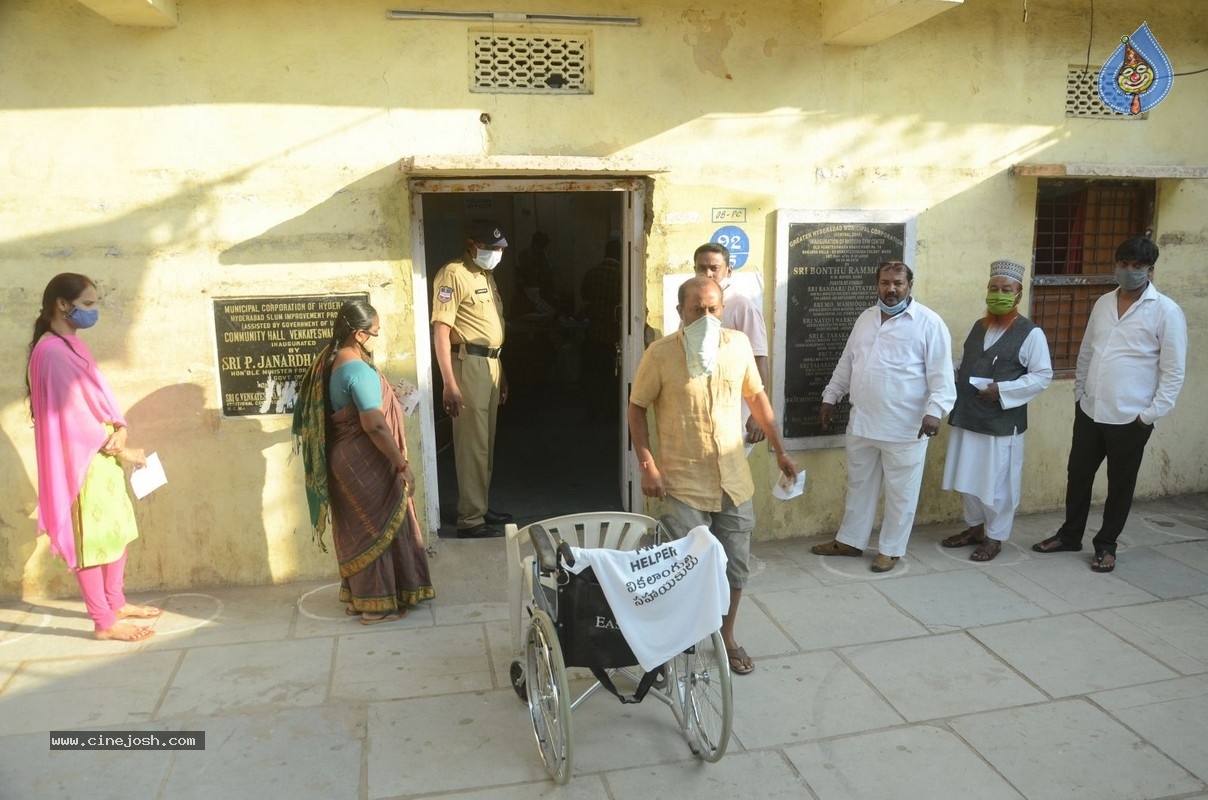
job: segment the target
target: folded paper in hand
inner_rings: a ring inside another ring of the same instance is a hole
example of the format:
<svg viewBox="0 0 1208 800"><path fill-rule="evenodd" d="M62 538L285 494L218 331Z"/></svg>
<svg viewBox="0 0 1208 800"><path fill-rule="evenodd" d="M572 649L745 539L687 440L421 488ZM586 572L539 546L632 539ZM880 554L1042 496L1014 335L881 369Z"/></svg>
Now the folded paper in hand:
<svg viewBox="0 0 1208 800"><path fill-rule="evenodd" d="M166 476L157 453L151 453L146 458L146 465L135 469L130 478L131 485L137 499L142 499L155 489L167 483Z"/></svg>
<svg viewBox="0 0 1208 800"><path fill-rule="evenodd" d="M778 473L778 479L772 490L772 495L777 498L783 500L788 500L794 498L803 494L806 480L806 470L802 469L797 473L796 480L792 482L782 473Z"/></svg>

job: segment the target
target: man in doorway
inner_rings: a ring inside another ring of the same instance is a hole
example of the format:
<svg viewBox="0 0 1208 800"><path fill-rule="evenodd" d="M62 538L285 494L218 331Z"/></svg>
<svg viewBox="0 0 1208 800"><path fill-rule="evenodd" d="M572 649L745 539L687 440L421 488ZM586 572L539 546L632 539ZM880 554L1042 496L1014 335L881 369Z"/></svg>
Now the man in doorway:
<svg viewBox="0 0 1208 800"><path fill-rule="evenodd" d="M974 323L966 339L957 374L957 398L949 419L950 429L942 488L960 493L967 529L941 540L942 547L955 548L976 545L969 559L983 563L995 558L1010 535L1020 494L1025 438L1028 422L1027 404L1049 386L1053 375L1047 341L1042 330L1016 310L1022 297L1025 266L1005 259L992 262L985 300L986 314Z"/></svg>
<svg viewBox="0 0 1208 800"><path fill-rule="evenodd" d="M1075 414L1068 466L1065 521L1055 534L1031 547L1041 553L1081 550L1096 473L1106 457L1108 486L1101 528L1092 540L1096 552L1089 565L1094 572L1107 573L1115 569L1117 540L1128 518L1144 450L1157 421L1172 411L1184 379L1187 344L1187 324L1181 307L1154 287L1152 280L1160 249L1146 237L1134 237L1121 244L1114 255L1117 289L1098 298L1091 312L1079 351L1074 385Z"/></svg>
<svg viewBox="0 0 1208 800"><path fill-rule="evenodd" d="M543 316L553 316L557 314L556 302L557 298L552 264L546 251L550 240L548 235L541 231L535 231L531 237L530 246L521 252L518 262L517 277L517 303L522 306L521 314L536 312Z"/></svg>
<svg viewBox="0 0 1208 800"><path fill-rule="evenodd" d="M603 260L586 272L582 280L580 290L588 320L583 351L583 380L587 422L601 420L616 422L620 387L618 364L621 321L620 315L622 287L621 244L619 240L612 239L605 246Z"/></svg>
<svg viewBox="0 0 1208 800"><path fill-rule="evenodd" d="M859 315L823 396L819 420L824 431L831 427L834 407L845 395L850 395L851 407L846 439L849 479L843 520L834 540L811 548L813 553L825 556L861 556L870 538L881 487L886 486L878 554L871 564L872 572L888 572L905 553L915 516L929 439L938 433L940 421L952 408L956 396L952 360L951 335L939 315L912 298L913 271L902 261L886 261L877 266L877 303Z"/></svg>
<svg viewBox="0 0 1208 800"><path fill-rule="evenodd" d="M723 327L744 332L750 342L761 381L766 388L769 382L768 347L765 321L762 311L752 300L732 289L732 276L731 255L725 245L709 242L698 247L693 255L696 276L714 279L722 287L724 307L722 321ZM749 444L764 441L764 434L747 408L744 412L745 440Z"/></svg>
<svg viewBox="0 0 1208 800"><path fill-rule="evenodd" d="M499 357L504 338L503 306L492 272L498 265L507 242L498 224L478 219L471 224L463 257L442 267L434 279L433 311L431 317L435 355L443 383L442 407L452 419L456 474L458 483L457 528L458 538L489 538L503 536L502 530L494 526L511 521L511 515L488 509L498 405L506 403L508 392L507 380Z"/></svg>
<svg viewBox="0 0 1208 800"><path fill-rule="evenodd" d="M793 482L798 471L780 439L773 410L765 394L746 335L722 328L723 289L710 278L691 278L679 288L677 309L682 322L679 330L654 342L643 356L633 382L627 414L630 432L639 462L643 495L664 500L669 510L663 519L679 535L705 524L722 544L727 557L727 577L731 590L730 605L720 627L733 673L746 674L754 670L754 662L736 640L734 631L737 609L749 572L748 559L751 534L755 523L752 498L755 490L744 452L740 405L744 398L775 452L780 471ZM647 412L652 407L661 445L658 464L651 451Z"/></svg>

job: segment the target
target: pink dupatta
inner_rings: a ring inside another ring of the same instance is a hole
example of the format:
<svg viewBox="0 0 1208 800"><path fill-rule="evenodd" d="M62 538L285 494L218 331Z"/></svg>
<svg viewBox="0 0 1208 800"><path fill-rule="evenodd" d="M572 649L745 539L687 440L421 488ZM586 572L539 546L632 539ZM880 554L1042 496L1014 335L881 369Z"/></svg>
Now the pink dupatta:
<svg viewBox="0 0 1208 800"><path fill-rule="evenodd" d="M38 475L38 529L49 536L51 552L65 560L72 570L78 568L72 521L72 505L80 493L88 468L107 438L106 423L123 426L127 424L119 410L111 389L83 341L76 335L61 337L49 332L33 348L29 367Z"/></svg>

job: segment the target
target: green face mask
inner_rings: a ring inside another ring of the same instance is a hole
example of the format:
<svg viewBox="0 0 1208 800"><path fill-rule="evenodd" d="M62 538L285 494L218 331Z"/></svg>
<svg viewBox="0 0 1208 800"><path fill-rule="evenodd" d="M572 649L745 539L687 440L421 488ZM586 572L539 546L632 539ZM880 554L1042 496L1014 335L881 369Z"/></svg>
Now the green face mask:
<svg viewBox="0 0 1208 800"><path fill-rule="evenodd" d="M1009 313L1015 306L1017 295L1012 293L992 292L988 292L986 296L986 305L991 314L998 315L1003 315Z"/></svg>

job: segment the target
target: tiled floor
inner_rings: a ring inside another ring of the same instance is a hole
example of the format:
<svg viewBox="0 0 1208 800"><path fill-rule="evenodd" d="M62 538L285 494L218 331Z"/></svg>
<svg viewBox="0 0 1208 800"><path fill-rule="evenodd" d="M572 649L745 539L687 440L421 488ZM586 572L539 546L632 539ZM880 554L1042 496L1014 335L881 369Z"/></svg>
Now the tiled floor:
<svg viewBox="0 0 1208 800"><path fill-rule="evenodd" d="M402 622L367 628L344 617L332 583L182 592L135 598L165 607L154 638L136 645L93 641L79 600L0 603L0 800L23 798L482 798L564 797L585 800L649 797L854 799L1047 798L1208 800L1208 494L1136 504L1113 575L1091 574L1087 552L1037 555L1027 547L1052 530L1054 514L1021 517L1012 541L994 563L978 564L937 544L954 526L920 527L898 569L880 577L867 570L869 558L821 559L804 539L756 544L753 575L739 617L740 639L759 664L755 674L734 678L734 729L728 752L716 765L692 759L667 708L657 701L625 706L600 693L573 712L575 775L565 788L550 784L538 758L526 707L510 688L511 637L505 599L502 541L442 540L432 568L440 596ZM49 751L48 731L61 730L205 731L203 752ZM586 686L582 671L573 671L576 690Z"/></svg>

